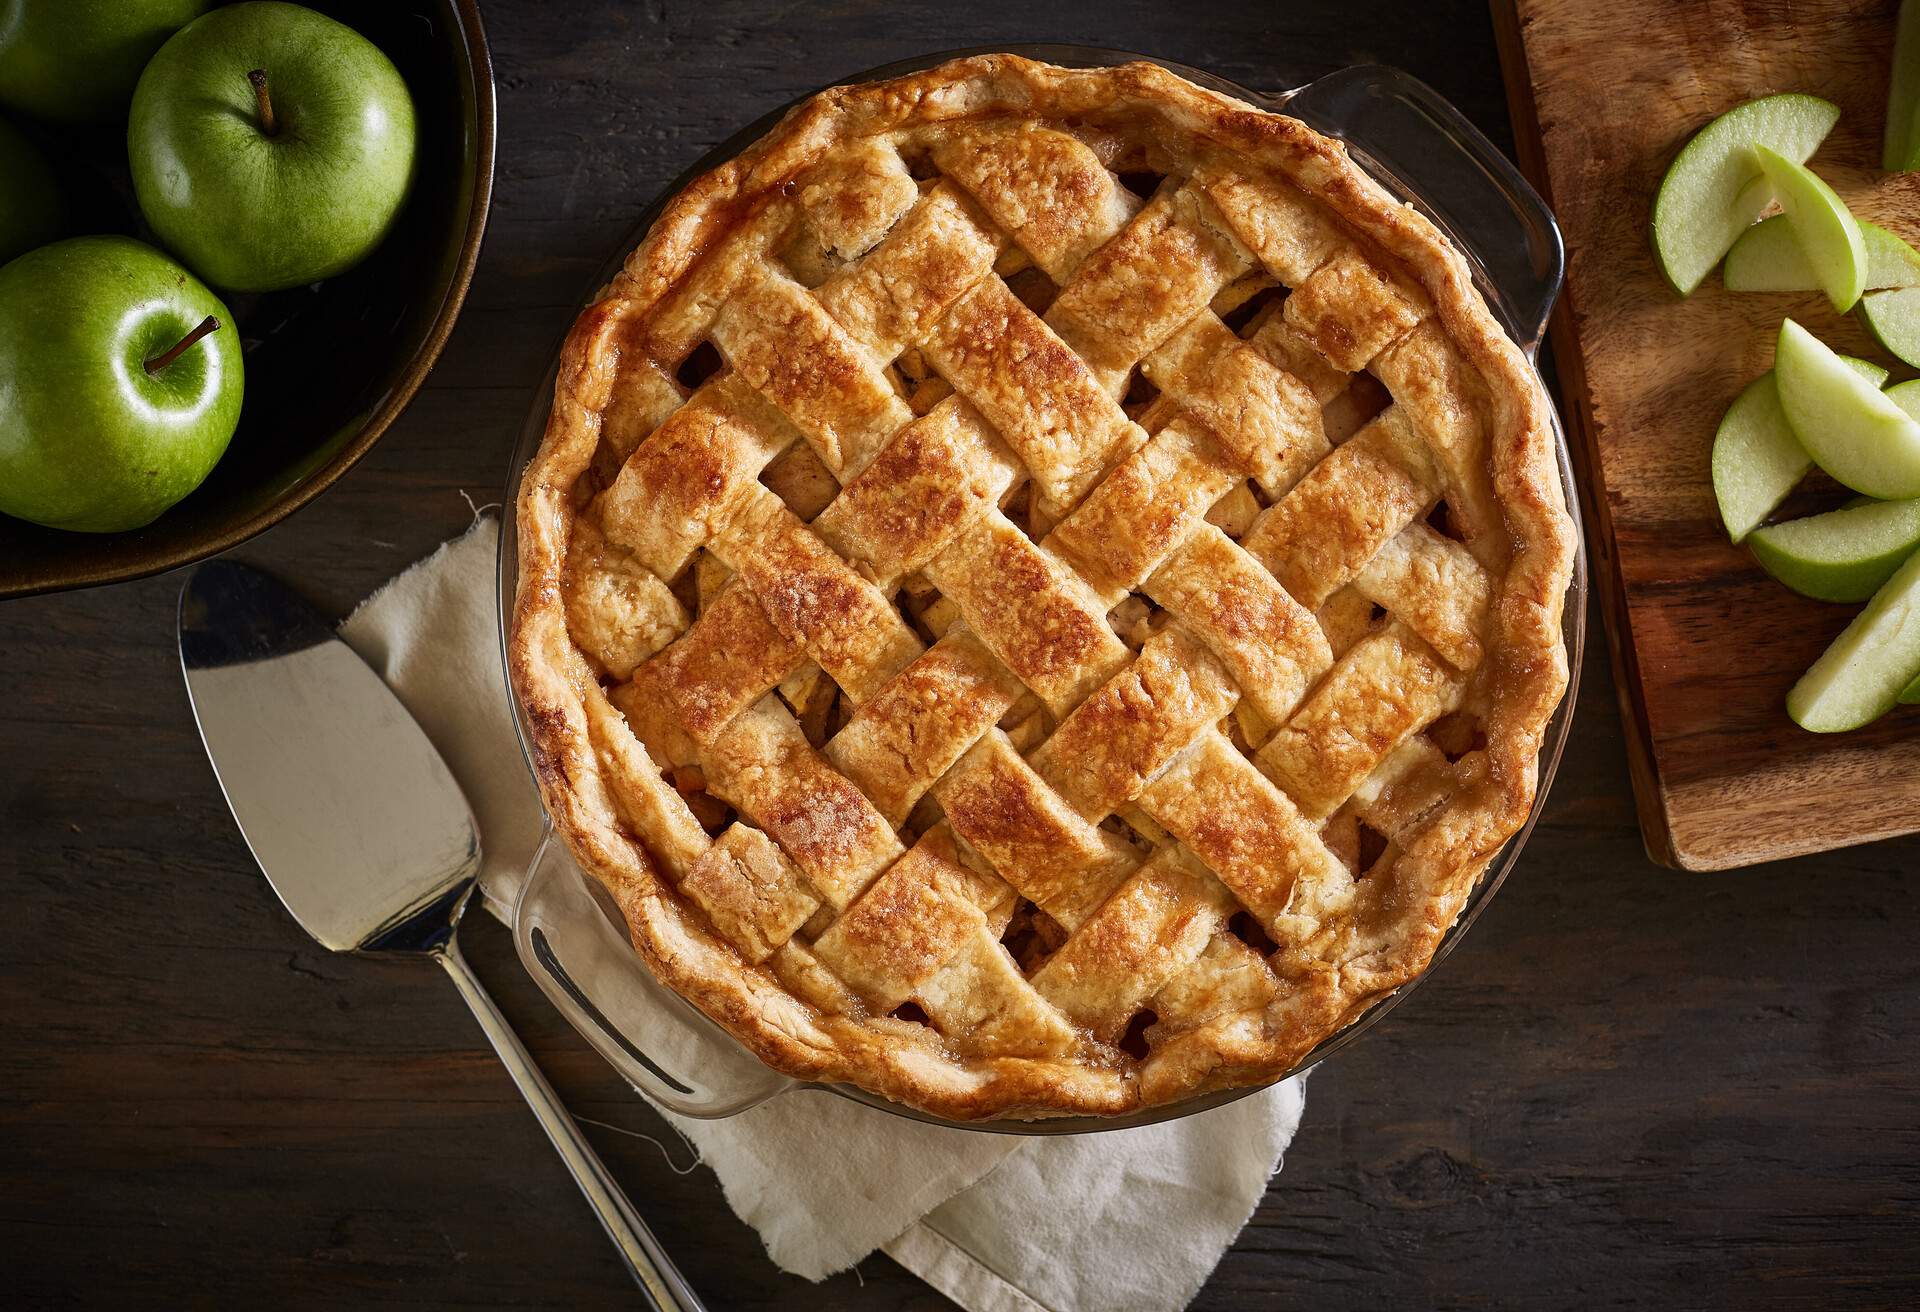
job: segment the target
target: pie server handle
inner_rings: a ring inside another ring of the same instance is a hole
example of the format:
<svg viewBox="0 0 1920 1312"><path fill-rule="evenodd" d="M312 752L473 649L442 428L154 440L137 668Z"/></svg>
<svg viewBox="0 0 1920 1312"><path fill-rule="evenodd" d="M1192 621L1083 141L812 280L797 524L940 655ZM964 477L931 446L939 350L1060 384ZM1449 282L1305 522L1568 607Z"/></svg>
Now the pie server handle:
<svg viewBox="0 0 1920 1312"><path fill-rule="evenodd" d="M656 1312L706 1312L703 1305L624 1194L451 939L434 957L447 971L540 1124L567 1167L643 1293L648 1307Z"/></svg>
<svg viewBox="0 0 1920 1312"><path fill-rule="evenodd" d="M1268 100L1277 108L1345 141L1354 160L1437 222L1468 255L1483 290L1522 349L1532 358L1539 346L1564 273L1564 245L1550 208L1511 161L1444 97L1418 78L1385 65L1361 65L1341 70Z"/></svg>

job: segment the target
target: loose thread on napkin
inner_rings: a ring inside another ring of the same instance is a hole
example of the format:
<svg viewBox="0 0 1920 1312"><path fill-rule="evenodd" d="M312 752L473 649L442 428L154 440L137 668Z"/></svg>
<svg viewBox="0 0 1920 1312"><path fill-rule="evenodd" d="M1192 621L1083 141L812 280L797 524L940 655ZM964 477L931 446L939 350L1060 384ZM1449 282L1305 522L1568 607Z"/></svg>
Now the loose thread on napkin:
<svg viewBox="0 0 1920 1312"><path fill-rule="evenodd" d="M577 1114L573 1118L583 1124L592 1125L620 1135L640 1139L650 1143L658 1149L667 1167L677 1175L682 1176L690 1174L703 1163L698 1148L681 1137L691 1156L691 1160L684 1168L677 1164L666 1144L648 1134Z"/></svg>
<svg viewBox="0 0 1920 1312"><path fill-rule="evenodd" d="M477 505L472 496L465 488L459 488L459 494L466 502L472 515L472 522L469 526L469 531L474 527L485 513L491 510L497 510L502 508L503 502L495 501Z"/></svg>

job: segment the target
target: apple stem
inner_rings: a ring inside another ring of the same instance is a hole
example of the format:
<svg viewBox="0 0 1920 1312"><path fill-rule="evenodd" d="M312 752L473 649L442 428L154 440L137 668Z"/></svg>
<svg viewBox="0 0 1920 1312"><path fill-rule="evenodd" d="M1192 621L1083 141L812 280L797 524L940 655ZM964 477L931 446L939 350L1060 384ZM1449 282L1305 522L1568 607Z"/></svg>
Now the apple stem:
<svg viewBox="0 0 1920 1312"><path fill-rule="evenodd" d="M265 135L270 137L277 134L278 127L277 120L269 94L267 74L264 69L254 69L247 74L247 78L255 93L261 127Z"/></svg>
<svg viewBox="0 0 1920 1312"><path fill-rule="evenodd" d="M144 361L144 369L149 376L156 376L201 340L221 327L219 319L215 316L209 315L166 352Z"/></svg>

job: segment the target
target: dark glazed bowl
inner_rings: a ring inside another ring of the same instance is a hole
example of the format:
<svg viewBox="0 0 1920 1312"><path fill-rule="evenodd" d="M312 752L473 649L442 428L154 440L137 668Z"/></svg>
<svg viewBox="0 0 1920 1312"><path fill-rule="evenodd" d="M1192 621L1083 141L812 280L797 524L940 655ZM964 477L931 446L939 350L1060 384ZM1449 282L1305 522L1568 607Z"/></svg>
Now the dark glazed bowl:
<svg viewBox="0 0 1920 1312"><path fill-rule="evenodd" d="M378 440L419 389L452 330L473 275L489 210L496 143L495 93L489 52L476 0L304 0L367 36L393 60L413 94L420 140L415 188L393 232L361 266L315 286L266 295L224 294L245 343L246 393L240 425L223 459L202 486L146 528L118 534L87 534L48 529L0 515L0 599L145 577L229 549L287 517L341 478ZM69 208L69 233L118 230L150 241L127 182L124 121L108 129L53 130L22 123L58 163Z"/></svg>

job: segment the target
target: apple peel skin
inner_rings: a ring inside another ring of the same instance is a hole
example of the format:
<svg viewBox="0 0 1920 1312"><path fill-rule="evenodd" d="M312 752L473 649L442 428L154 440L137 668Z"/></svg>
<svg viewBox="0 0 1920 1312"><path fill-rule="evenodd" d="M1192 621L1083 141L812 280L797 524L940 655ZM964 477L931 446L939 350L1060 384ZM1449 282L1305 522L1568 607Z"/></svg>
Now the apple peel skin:
<svg viewBox="0 0 1920 1312"><path fill-rule="evenodd" d="M1920 675L1920 554L1912 554L1788 693L1787 706L1790 717L1805 730L1818 733L1842 732L1861 727L1891 710Z"/></svg>
<svg viewBox="0 0 1920 1312"><path fill-rule="evenodd" d="M62 226L63 210L58 181L46 157L12 124L0 117L0 266L36 247L52 241Z"/></svg>
<svg viewBox="0 0 1920 1312"><path fill-rule="evenodd" d="M106 125L124 117L128 100L145 65L168 36L212 7L218 0L0 0L0 103L38 118L62 123Z"/></svg>
<svg viewBox="0 0 1920 1312"><path fill-rule="evenodd" d="M1856 305L1864 291L1868 259L1859 224L1833 189L1804 165L1783 156L1761 143L1753 148L1790 224L1796 242L1812 267L1820 286L1837 312L1844 313Z"/></svg>
<svg viewBox="0 0 1920 1312"><path fill-rule="evenodd" d="M1920 167L1920 5L1902 2L1896 25L1883 148L1882 167L1889 172L1910 171Z"/></svg>
<svg viewBox="0 0 1920 1312"><path fill-rule="evenodd" d="M1783 321L1776 351L1775 372L1781 406L1794 433L1815 463L1848 488L1880 500L1901 500L1920 496L1920 424L1900 406L1853 370L1841 357L1791 319Z"/></svg>
<svg viewBox="0 0 1920 1312"><path fill-rule="evenodd" d="M1737 106L1708 123L1679 151L1656 191L1652 217L1652 241L1661 273L1680 295L1689 295L1718 264L1743 231L1759 219L1772 197L1752 145L1764 142L1784 158L1799 164L1811 156L1839 118L1839 109L1831 103L1805 94L1790 93L1765 97Z"/></svg>

